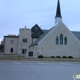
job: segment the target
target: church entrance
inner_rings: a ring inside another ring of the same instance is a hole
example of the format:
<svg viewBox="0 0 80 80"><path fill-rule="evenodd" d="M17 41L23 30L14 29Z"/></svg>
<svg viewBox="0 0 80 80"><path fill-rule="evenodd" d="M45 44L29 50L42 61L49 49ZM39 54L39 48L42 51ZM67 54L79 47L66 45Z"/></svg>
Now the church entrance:
<svg viewBox="0 0 80 80"><path fill-rule="evenodd" d="M26 54L27 49L22 49L22 54Z"/></svg>

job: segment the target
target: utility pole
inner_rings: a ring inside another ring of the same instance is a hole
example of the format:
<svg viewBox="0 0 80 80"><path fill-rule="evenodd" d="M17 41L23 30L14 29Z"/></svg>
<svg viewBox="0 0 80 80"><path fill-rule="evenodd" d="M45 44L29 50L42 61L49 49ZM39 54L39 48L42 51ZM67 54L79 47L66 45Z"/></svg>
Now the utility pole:
<svg viewBox="0 0 80 80"><path fill-rule="evenodd" d="M19 59L20 61L20 56L21 52L20 49L18 55L19 53Z"/></svg>

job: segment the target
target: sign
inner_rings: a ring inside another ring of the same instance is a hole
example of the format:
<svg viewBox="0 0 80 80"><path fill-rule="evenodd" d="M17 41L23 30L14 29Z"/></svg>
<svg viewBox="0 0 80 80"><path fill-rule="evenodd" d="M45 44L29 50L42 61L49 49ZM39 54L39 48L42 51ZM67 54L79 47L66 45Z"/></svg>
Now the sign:
<svg viewBox="0 0 80 80"><path fill-rule="evenodd" d="M40 49L39 51L39 55L42 55L42 51Z"/></svg>
<svg viewBox="0 0 80 80"><path fill-rule="evenodd" d="M20 54L22 52L19 50L18 54Z"/></svg>

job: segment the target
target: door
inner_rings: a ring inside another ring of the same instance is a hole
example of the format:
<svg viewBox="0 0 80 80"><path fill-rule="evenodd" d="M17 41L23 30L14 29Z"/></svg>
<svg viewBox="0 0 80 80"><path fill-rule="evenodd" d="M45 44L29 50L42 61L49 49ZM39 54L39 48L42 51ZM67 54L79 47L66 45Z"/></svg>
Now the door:
<svg viewBox="0 0 80 80"><path fill-rule="evenodd" d="M22 54L25 54L27 50L26 49L22 49Z"/></svg>

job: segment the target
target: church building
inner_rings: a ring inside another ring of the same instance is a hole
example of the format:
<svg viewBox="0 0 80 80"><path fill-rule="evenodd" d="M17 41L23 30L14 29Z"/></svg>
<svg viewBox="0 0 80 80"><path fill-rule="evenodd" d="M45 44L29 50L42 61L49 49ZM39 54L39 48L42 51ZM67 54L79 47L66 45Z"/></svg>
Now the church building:
<svg viewBox="0 0 80 80"><path fill-rule="evenodd" d="M25 28L23 28L19 29L19 34L18 36L14 35L12 35L4 36L4 54L22 54L27 58L38 58L39 55L43 55L45 57L58 56L62 57L63 56L67 56L65 57L71 56L75 58L80 58L80 32L74 31L70 31L67 26L63 23L62 18L60 6L60 1L58 0L56 13L55 20L55 24L52 28L48 30L44 30L40 28L37 24L35 25L30 29L26 28L26 25Z"/></svg>

